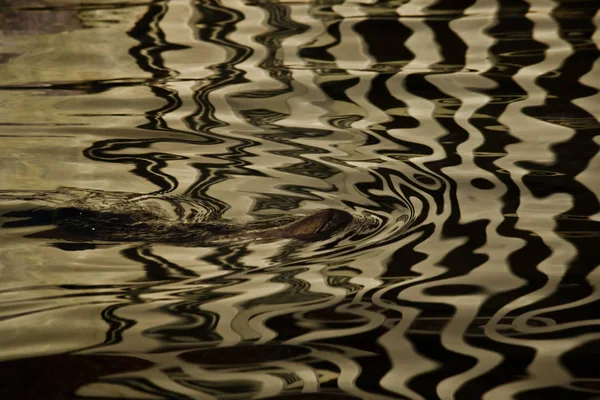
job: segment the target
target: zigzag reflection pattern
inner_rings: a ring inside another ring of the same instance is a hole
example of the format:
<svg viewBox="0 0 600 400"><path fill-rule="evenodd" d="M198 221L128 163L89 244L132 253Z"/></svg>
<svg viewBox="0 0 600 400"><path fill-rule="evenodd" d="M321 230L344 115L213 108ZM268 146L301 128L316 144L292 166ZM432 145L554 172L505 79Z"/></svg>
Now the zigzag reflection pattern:
<svg viewBox="0 0 600 400"><path fill-rule="evenodd" d="M600 395L600 375L594 360L600 353L599 283L600 147L600 11L596 1L394 0L352 1L199 0L152 4L128 35L139 42L129 53L152 78L145 82L166 105L146 112L143 136L97 140L83 152L94 163L134 164L133 174L157 187L151 196L195 199L205 204L203 212L187 201L173 202L177 218L189 219L206 212L241 221L327 207L349 210L377 222L349 236L308 243L234 243L226 246L179 250L165 245L124 245L116 248L124 269L145 268L142 279L107 278L100 284L58 285L36 295L34 287L2 290L0 300L20 309L1 311L5 321L71 306L62 292L103 303L101 318L109 327L104 342L72 349L81 364L116 365L109 372L71 383L80 397L204 399L526 399L549 398L588 399ZM70 363L55 355L32 353L29 359L1 362L0 371L41 362L49 368ZM87 262L97 266L116 249L98 247ZM201 79L185 57L196 60L200 49L207 53Z"/></svg>

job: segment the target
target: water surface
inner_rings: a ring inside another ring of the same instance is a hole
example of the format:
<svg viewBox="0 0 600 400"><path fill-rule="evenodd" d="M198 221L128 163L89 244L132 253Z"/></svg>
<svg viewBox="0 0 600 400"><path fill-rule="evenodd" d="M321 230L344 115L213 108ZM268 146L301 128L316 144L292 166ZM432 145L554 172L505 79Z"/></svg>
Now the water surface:
<svg viewBox="0 0 600 400"><path fill-rule="evenodd" d="M600 4L593 0L422 0L356 1L194 0L148 1L0 0L0 394L6 399L541 399L600 399L600 268L600 60ZM283 227L324 210L336 210L352 217L314 237L280 234ZM276 233L256 237L256 228ZM225 231L227 240L212 240Z"/></svg>

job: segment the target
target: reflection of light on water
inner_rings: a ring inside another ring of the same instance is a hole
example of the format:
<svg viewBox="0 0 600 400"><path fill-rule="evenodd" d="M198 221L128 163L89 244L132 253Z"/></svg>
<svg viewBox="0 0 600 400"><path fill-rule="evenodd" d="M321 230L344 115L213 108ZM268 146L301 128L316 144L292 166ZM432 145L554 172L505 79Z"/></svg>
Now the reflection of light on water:
<svg viewBox="0 0 600 400"><path fill-rule="evenodd" d="M81 374L64 385L84 397L149 398L350 398L543 397L546 389L582 396L597 392L593 371L579 366L581 360L597 353L597 274L591 242L597 235L597 139L592 138L597 123L598 17L565 3L531 0L528 8L479 0L463 10L458 3L424 1L264 1L74 4L48 1L58 8L18 11L17 18L43 14L67 24L36 28L32 18L0 48L0 97L3 140L0 247L0 332L2 367L27 376L33 364L48 372L80 364ZM197 221L224 216L231 225L306 215L328 207L352 212L356 222L337 234L317 240L231 241L222 246L176 247L149 240L123 244L116 240L77 242L55 236L26 238L42 228L18 223L27 218L17 212L41 206L60 207L93 192L98 211L131 213L133 209L155 210L156 221ZM50 397L42 382L31 385ZM59 186L79 187L68 192L54 190Z"/></svg>
<svg viewBox="0 0 600 400"><path fill-rule="evenodd" d="M376 356L375 354L348 347L336 345L314 345L296 346L272 343L265 345L247 345L232 347L221 347L172 353L147 354L142 357L156 366L140 371L122 373L106 377L104 381L83 386L77 392L80 396L89 397L104 395L132 398L144 398L150 393L158 394L163 390L196 398L203 393L206 398L211 398L243 393L258 398L265 398L285 394L313 393L317 399L320 386L337 381L341 391L323 390L323 396L327 395L343 397L345 391L347 398L370 396L372 395L359 389L353 383L362 370L356 361ZM159 383L159 387L152 388L138 383L144 381ZM386 399L390 397L373 395L375 399Z"/></svg>

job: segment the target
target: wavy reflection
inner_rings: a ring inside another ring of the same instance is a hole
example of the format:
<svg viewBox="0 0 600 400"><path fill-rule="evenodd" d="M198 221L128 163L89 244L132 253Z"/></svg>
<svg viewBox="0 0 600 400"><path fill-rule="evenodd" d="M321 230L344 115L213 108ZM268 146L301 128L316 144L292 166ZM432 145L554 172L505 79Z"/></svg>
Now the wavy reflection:
<svg viewBox="0 0 600 400"><path fill-rule="evenodd" d="M11 398L346 399L592 398L600 393L594 358L599 352L598 284L599 162L598 60L600 45L598 4L591 1L520 0L515 2L426 0L376 1L192 0L179 1L71 2L60 0L0 1L0 31L7 40L0 44L1 167L4 172L0 190L0 368L3 392Z"/></svg>

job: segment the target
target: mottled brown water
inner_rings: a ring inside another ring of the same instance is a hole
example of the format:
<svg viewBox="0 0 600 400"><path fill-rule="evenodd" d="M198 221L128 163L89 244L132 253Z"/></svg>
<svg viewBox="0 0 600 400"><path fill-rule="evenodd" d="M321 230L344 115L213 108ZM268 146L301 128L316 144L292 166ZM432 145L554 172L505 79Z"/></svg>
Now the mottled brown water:
<svg viewBox="0 0 600 400"><path fill-rule="evenodd" d="M476 399L600 399L600 154L600 3L593 0L413 0L315 1L235 0L0 0L0 399Z"/></svg>

